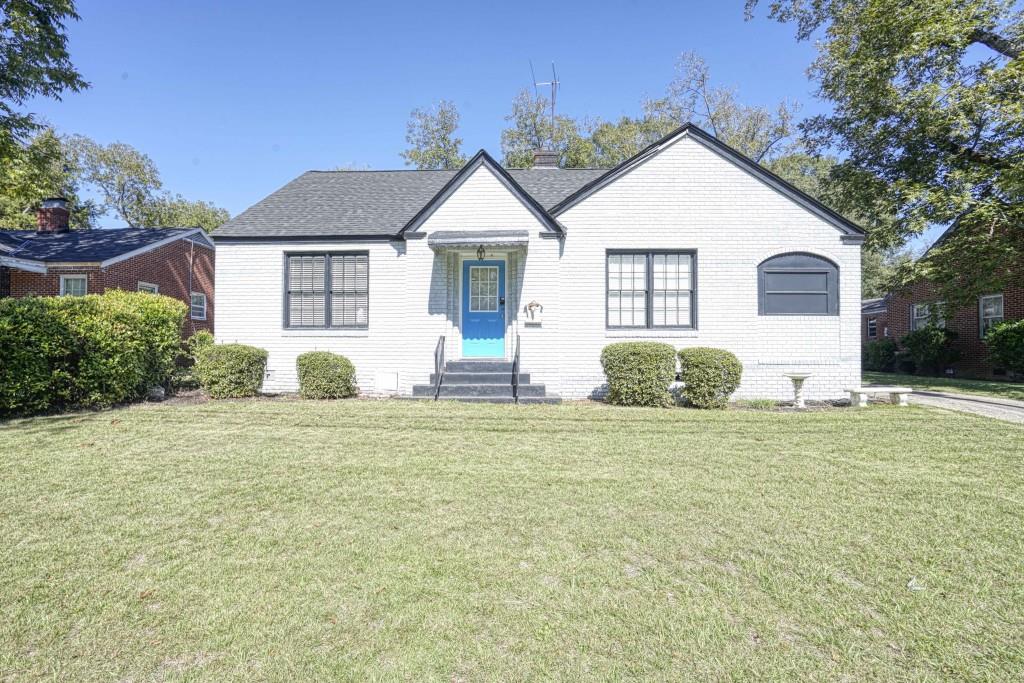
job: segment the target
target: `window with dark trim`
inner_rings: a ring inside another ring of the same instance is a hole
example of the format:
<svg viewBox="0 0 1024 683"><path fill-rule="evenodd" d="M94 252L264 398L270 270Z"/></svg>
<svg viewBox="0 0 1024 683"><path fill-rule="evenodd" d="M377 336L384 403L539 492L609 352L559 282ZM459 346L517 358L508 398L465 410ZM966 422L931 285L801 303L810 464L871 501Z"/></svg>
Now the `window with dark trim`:
<svg viewBox="0 0 1024 683"><path fill-rule="evenodd" d="M345 252L341 253L318 253L286 254L285 265L285 291L284 324L286 328L310 329L345 328L366 328L368 324L368 252Z"/></svg>
<svg viewBox="0 0 1024 683"><path fill-rule="evenodd" d="M877 337L877 318L869 318L867 322L867 338L873 339Z"/></svg>
<svg viewBox="0 0 1024 683"><path fill-rule="evenodd" d="M692 251L659 251L609 251L606 256L606 322L608 328L695 328L695 290L696 254Z"/></svg>
<svg viewBox="0 0 1024 683"><path fill-rule="evenodd" d="M759 314L765 316L784 315L838 315L838 267L827 259L810 254L800 253L789 253L767 259L758 266Z"/></svg>

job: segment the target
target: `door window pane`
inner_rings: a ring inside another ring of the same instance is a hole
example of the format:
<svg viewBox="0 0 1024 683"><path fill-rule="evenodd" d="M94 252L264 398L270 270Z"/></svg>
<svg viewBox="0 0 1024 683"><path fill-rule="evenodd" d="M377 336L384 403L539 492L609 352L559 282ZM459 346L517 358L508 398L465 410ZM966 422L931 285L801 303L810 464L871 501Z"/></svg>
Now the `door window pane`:
<svg viewBox="0 0 1024 683"><path fill-rule="evenodd" d="M470 298L469 311L474 312L497 312L499 304L498 266L471 266L469 270L470 278Z"/></svg>

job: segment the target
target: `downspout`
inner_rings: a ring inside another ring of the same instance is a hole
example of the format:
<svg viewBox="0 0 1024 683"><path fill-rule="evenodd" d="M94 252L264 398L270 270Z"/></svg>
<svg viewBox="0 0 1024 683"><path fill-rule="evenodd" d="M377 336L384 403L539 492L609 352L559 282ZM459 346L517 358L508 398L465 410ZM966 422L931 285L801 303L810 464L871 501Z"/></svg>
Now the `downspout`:
<svg viewBox="0 0 1024 683"><path fill-rule="evenodd" d="M188 314L192 335L196 332L195 322L192 318L191 313L192 307L191 302L191 298L194 263L194 254L195 242L190 240L189 270L188 273L188 285L186 295L186 302L188 306Z"/></svg>

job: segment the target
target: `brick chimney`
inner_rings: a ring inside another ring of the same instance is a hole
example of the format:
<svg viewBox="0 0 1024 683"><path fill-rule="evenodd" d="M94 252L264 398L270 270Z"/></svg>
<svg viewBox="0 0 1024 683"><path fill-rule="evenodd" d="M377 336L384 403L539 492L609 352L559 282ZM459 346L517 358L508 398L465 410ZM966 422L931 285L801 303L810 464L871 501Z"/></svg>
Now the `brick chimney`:
<svg viewBox="0 0 1024 683"><path fill-rule="evenodd" d="M56 234L68 232L70 215L67 199L58 197L44 199L37 211L37 234Z"/></svg>
<svg viewBox="0 0 1024 683"><path fill-rule="evenodd" d="M533 163L532 168L546 168L555 169L559 168L559 153L553 150L542 148L533 150Z"/></svg>

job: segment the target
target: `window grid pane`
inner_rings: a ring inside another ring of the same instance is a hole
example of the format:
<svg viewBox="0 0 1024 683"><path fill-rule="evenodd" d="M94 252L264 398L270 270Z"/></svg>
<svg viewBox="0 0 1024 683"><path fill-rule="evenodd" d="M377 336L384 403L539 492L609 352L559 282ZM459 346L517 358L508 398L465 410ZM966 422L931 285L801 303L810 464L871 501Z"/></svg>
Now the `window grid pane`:
<svg viewBox="0 0 1024 683"><path fill-rule="evenodd" d="M609 254L607 258L608 270L607 303L608 324L613 327L647 327L647 255L642 253L637 254Z"/></svg>
<svg viewBox="0 0 1024 683"><path fill-rule="evenodd" d="M498 266L470 266L470 312L494 312L498 310L499 300Z"/></svg>
<svg viewBox="0 0 1024 683"><path fill-rule="evenodd" d="M331 256L331 288L330 311L332 327L362 327L368 324L368 254L347 254Z"/></svg>
<svg viewBox="0 0 1024 683"><path fill-rule="evenodd" d="M666 327L689 326L691 318L692 277L691 256L687 254L654 254L653 259L653 282L652 327Z"/></svg>

